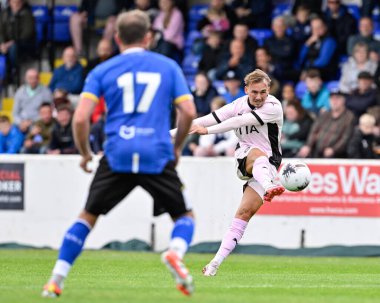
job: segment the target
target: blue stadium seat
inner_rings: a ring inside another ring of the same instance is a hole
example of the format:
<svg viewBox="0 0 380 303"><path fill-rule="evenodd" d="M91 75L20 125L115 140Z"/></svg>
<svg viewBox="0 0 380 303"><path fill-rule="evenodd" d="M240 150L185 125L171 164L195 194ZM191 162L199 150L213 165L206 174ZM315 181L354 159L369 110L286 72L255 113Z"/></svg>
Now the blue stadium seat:
<svg viewBox="0 0 380 303"><path fill-rule="evenodd" d="M326 86L329 91L334 89L338 89L339 87L339 81L331 81L327 82Z"/></svg>
<svg viewBox="0 0 380 303"><path fill-rule="evenodd" d="M198 65L201 58L202 57L191 54L187 54L189 55L186 55L184 59L183 58L182 67L183 71L186 76L189 75L195 75L198 69Z"/></svg>
<svg viewBox="0 0 380 303"><path fill-rule="evenodd" d="M295 95L301 100L304 94L306 93L307 89L305 81L301 81L297 83L295 87Z"/></svg>
<svg viewBox="0 0 380 303"><path fill-rule="evenodd" d="M372 19L375 21L380 22L380 5L379 5L375 7L372 12Z"/></svg>
<svg viewBox="0 0 380 303"><path fill-rule="evenodd" d="M272 19L278 16L291 14L292 5L288 3L280 3L276 5L272 12Z"/></svg>
<svg viewBox="0 0 380 303"><path fill-rule="evenodd" d="M346 5L348 9L349 13L350 13L354 16L357 21L359 21L359 20L361 16L360 10L359 6L354 4L349 4L351 5Z"/></svg>
<svg viewBox="0 0 380 303"><path fill-rule="evenodd" d="M271 29L251 29L249 32L251 36L257 40L259 45L259 46L263 46L265 40L273 35L273 33Z"/></svg>
<svg viewBox="0 0 380 303"><path fill-rule="evenodd" d="M374 37L376 40L380 40L380 29L376 30L374 32Z"/></svg>
<svg viewBox="0 0 380 303"><path fill-rule="evenodd" d="M374 32L380 31L380 21L375 21L373 22L374 26Z"/></svg>
<svg viewBox="0 0 380 303"><path fill-rule="evenodd" d="M46 30L48 23L50 19L48 7L43 5L34 5L30 8L32 8L32 12L35 20L35 25L37 37L37 42L42 42L40 41L46 40Z"/></svg>
<svg viewBox="0 0 380 303"><path fill-rule="evenodd" d="M2 55L0 55L0 81L3 81L5 79L6 73L6 56Z"/></svg>
<svg viewBox="0 0 380 303"><path fill-rule="evenodd" d="M193 21L197 21L196 22L203 18L206 14L209 6L208 4L197 4L192 6L189 12L188 18L189 20L189 22Z"/></svg>
<svg viewBox="0 0 380 303"><path fill-rule="evenodd" d="M192 31L191 31L187 34L185 42L185 47L191 47L195 40L202 37L202 33L199 31L194 30Z"/></svg>
<svg viewBox="0 0 380 303"><path fill-rule="evenodd" d="M69 42L71 39L69 27L69 22L70 16L74 13L78 11L78 7L70 5L72 6L57 5L54 10L54 35L52 38L52 28L50 25L48 33L49 37L55 41L60 42Z"/></svg>
<svg viewBox="0 0 380 303"><path fill-rule="evenodd" d="M222 94L226 93L226 89L224 85L224 81L220 80L216 80L214 81L213 81L212 85L216 88L219 94L220 95L224 95Z"/></svg>

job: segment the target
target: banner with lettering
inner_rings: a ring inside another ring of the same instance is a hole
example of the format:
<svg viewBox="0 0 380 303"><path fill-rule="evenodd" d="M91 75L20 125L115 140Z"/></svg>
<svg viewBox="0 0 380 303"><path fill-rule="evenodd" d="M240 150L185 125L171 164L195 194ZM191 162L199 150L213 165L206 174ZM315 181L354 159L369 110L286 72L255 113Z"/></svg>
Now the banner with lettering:
<svg viewBox="0 0 380 303"><path fill-rule="evenodd" d="M24 163L0 163L0 210L24 210Z"/></svg>
<svg viewBox="0 0 380 303"><path fill-rule="evenodd" d="M258 213L261 215L281 215L304 216L334 216L357 217L380 217L380 165L379 161L366 161L362 163L356 163L352 160L347 160L344 164L342 160L332 161L324 161L322 160L320 164L315 161L310 162L306 161L312 173L311 181L308 187L304 190L300 192L291 192L287 191L280 196L273 199L272 203L264 204Z"/></svg>

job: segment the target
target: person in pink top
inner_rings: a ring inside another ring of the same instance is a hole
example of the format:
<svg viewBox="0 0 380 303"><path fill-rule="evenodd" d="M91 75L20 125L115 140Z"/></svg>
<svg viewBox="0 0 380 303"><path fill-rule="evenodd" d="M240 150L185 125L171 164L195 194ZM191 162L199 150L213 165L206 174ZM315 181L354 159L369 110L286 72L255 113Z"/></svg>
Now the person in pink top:
<svg viewBox="0 0 380 303"><path fill-rule="evenodd" d="M240 205L236 213L229 230L225 236L217 253L211 262L204 267L203 272L204 276L214 276L224 259L231 253L242 237L249 221L258 210L264 202L270 202L274 197L282 194L285 189L279 182L277 176L277 171L281 163L282 157L280 144L281 140L281 131L283 123L283 111L281 103L273 96L269 94L271 80L267 74L261 70L257 69L245 76L245 96L241 97L210 114L194 120L190 133L197 133L201 135L219 133L234 130L239 140L235 153L237 172L238 177L248 182L243 186L244 193Z"/></svg>
<svg viewBox="0 0 380 303"><path fill-rule="evenodd" d="M182 51L184 44L184 20L182 15L179 9L175 5L174 0L159 0L159 5L160 11L157 17L154 19L153 26L154 29L161 32L162 37L158 43L157 47L155 51L174 59L178 59Z"/></svg>

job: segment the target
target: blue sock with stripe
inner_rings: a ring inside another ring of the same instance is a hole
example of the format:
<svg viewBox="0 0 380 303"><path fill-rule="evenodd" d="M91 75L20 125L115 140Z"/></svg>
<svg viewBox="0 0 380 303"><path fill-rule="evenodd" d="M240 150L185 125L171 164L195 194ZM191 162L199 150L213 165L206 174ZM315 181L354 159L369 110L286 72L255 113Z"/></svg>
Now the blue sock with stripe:
<svg viewBox="0 0 380 303"><path fill-rule="evenodd" d="M193 218L187 216L183 216L176 221L171 235L171 240L169 245L169 249L176 251L181 258L182 259L188 248L192 240L194 232L194 222Z"/></svg>

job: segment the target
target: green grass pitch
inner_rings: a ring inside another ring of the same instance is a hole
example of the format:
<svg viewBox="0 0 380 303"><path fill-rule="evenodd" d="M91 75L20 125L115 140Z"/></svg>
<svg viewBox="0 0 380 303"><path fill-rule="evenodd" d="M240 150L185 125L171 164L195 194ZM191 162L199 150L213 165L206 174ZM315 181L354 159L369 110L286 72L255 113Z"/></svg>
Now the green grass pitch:
<svg viewBox="0 0 380 303"><path fill-rule="evenodd" d="M189 299L175 289L174 283L169 273L161 263L159 254L106 251L85 251L78 260L65 284L64 293L56 302L92 303L159 302L233 303L254 302L282 303L297 302L307 303L314 302L342 303L347 302L363 303L370 302L380 302L380 258L321 258L275 257L244 255L233 255L224 263L215 277L203 277L200 270L210 259L212 255L189 254L185 260L195 279L196 293ZM42 287L48 278L56 257L57 251L39 250L0 250L0 303L28 303L54 301L54 299L40 297Z"/></svg>

